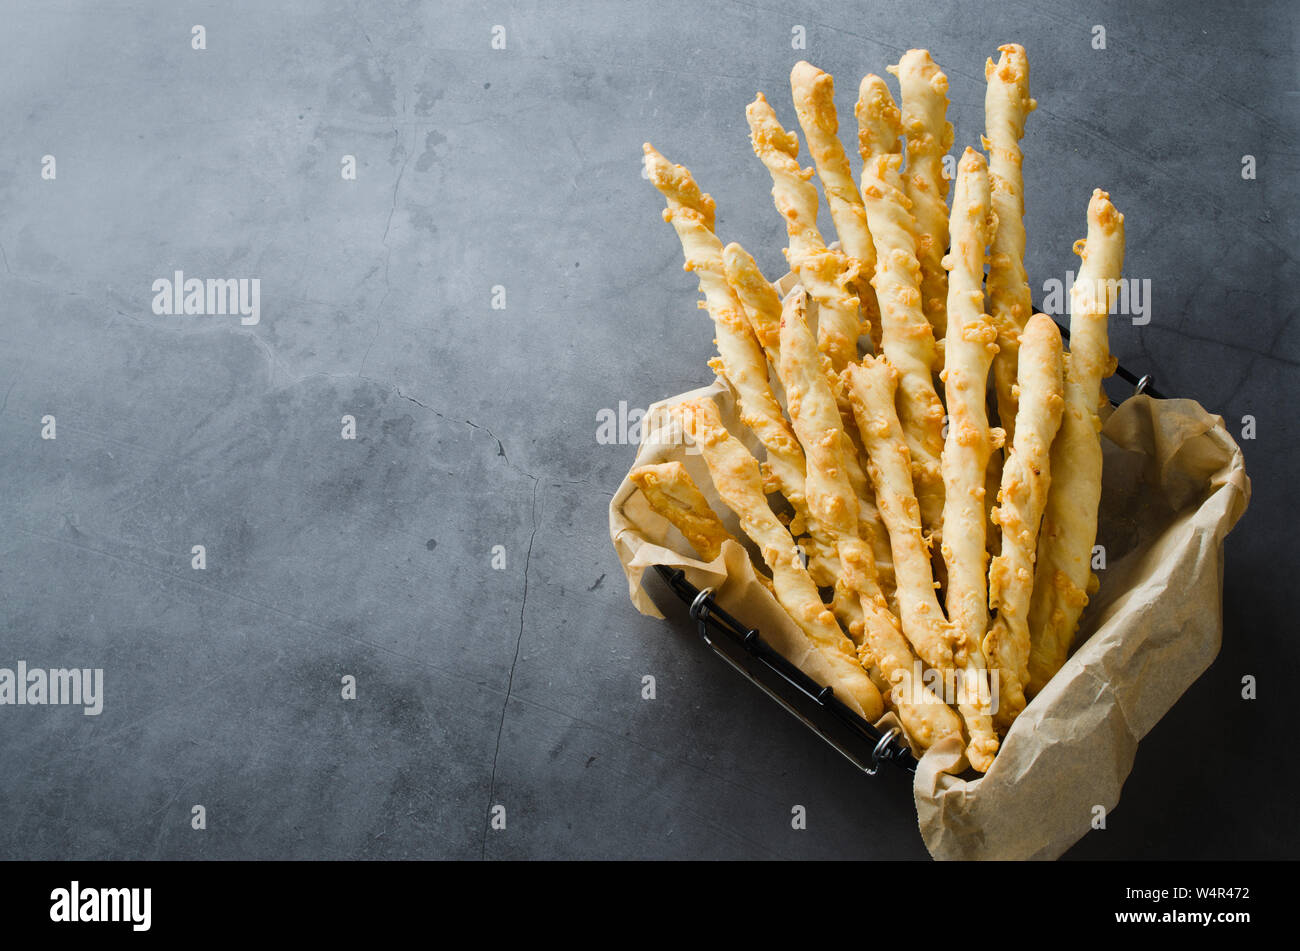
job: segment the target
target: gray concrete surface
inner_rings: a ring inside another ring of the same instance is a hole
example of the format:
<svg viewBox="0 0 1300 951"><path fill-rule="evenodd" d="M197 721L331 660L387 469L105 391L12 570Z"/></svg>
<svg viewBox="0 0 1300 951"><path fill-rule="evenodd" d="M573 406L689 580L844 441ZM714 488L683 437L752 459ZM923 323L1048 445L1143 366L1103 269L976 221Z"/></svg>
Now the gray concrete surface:
<svg viewBox="0 0 1300 951"><path fill-rule="evenodd" d="M949 72L959 147L981 131L983 61L1001 41L1029 47L1037 110L1025 141L1031 276L1064 276L1092 186L1108 186L1128 220L1128 274L1153 281L1153 320L1141 328L1116 321L1112 348L1124 363L1229 419L1257 418L1257 439L1243 442L1256 497L1227 546L1225 645L1219 660L1143 745L1117 811L1069 854L1075 857L1295 856L1297 844L1283 777L1295 778L1286 702L1298 678L1293 605L1297 370L1297 12L1294 4L664 3L2 3L0 9L0 665L103 667L106 697L100 717L58 707L0 707L0 858L478 857L924 857L908 787L896 776L862 779L705 651L684 625L643 619L631 608L606 532L606 506L634 448L596 443L596 413L624 402L635 408L707 381L711 336L655 192L638 174L643 139L690 166L719 202L718 228L779 272L784 235L746 137L742 108L762 88L789 124L788 68L804 56L840 77L842 104L860 76L926 45ZM262 320L153 314L151 283L179 268L189 276L260 279ZM1259 677L1259 700L1240 700L1243 675ZM808 830L789 828L794 803L808 807ZM506 829L488 829L490 805L506 806ZM657 677L658 700L640 700L642 675ZM357 677L357 700L340 699L342 676ZM342 156L357 156L357 180L341 179ZM342 415L356 416L357 439L340 439ZM207 569L190 567L194 544L207 546ZM191 49L192 25L206 27L206 50ZM1093 24L1106 26L1107 49L1091 48ZM805 26L807 50L791 49L792 26ZM207 829L191 829L193 805L206 807ZM1257 179L1242 180L1244 154L1256 156ZM56 417L57 439L40 438L44 415ZM41 178L44 155L56 156L57 178ZM491 49L493 26L505 26L506 49ZM490 306L494 285L506 287L505 310Z"/></svg>

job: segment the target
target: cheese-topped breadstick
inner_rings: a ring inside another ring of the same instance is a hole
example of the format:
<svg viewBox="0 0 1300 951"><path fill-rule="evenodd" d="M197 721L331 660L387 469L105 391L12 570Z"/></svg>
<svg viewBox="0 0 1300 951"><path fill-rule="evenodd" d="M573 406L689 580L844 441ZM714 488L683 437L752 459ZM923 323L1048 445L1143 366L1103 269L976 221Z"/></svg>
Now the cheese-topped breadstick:
<svg viewBox="0 0 1300 951"><path fill-rule="evenodd" d="M779 361L779 336L781 316L781 299L776 289L765 277L752 257L740 244L732 242L723 249L723 259L727 281L741 302L751 326L770 362L775 367Z"/></svg>
<svg viewBox="0 0 1300 951"><path fill-rule="evenodd" d="M859 299L864 329L878 347L880 336L878 307L870 281L875 269L876 255L868 227L861 195L851 170L849 160L838 132L838 118L834 102L834 85L832 76L805 61L799 61L791 71L792 95L798 119L823 188L840 243L849 260L849 288Z"/></svg>
<svg viewBox="0 0 1300 951"><path fill-rule="evenodd" d="M860 84L858 101L855 106L855 115L858 121L859 151L864 163L874 156L886 154L902 154L901 114L883 79L874 75L867 75ZM889 550L887 533L876 532L887 537L877 539L876 548L877 566L885 564L881 549L888 555L890 588L892 592L892 554ZM877 300L876 322L872 329L874 351L878 354L882 352L879 304ZM878 515L873 518L873 523L881 522ZM869 283L874 283L874 272L869 278ZM874 298L875 290L873 285L872 292ZM853 432L857 427L850 427Z"/></svg>
<svg viewBox="0 0 1300 951"><path fill-rule="evenodd" d="M927 50L907 51L897 65L888 67L888 71L899 79L901 93L903 126L907 140L906 190L917 225L918 255L921 271L922 308L938 340L945 336L947 276L941 262L948 244L948 211L946 203L948 184L943 171L943 158L952 146L954 133L952 124L945 119L948 106L948 81Z"/></svg>
<svg viewBox="0 0 1300 951"><path fill-rule="evenodd" d="M1017 378L1019 393L1018 424L1011 451L1004 464L998 507L992 516L1002 530L1001 552L991 561L989 576L989 606L998 612L983 643L990 664L1000 671L1000 705L995 720L1006 728L1025 707L1024 687L1029 676L1030 637L1028 619L1039 527L1052 477L1049 452L1060 425L1063 406L1063 368L1061 335L1053 319L1040 313L1029 320L1021 336Z"/></svg>
<svg viewBox="0 0 1300 951"><path fill-rule="evenodd" d="M723 541L733 539L680 462L671 461L660 464L644 465L633 469L628 478L641 489L652 508L676 527L703 559L710 562L720 554Z"/></svg>
<svg viewBox="0 0 1300 951"><path fill-rule="evenodd" d="M875 556L878 578L885 591L892 594L893 588L892 558L866 476L857 460L856 449L840 425L836 426L844 448L841 465L856 496L863 537L870 542ZM833 536L821 526L818 516L808 509L806 502L805 471L801 468L798 476L799 526L809 533L805 546L809 570L821 587L840 587L842 569ZM854 598L837 597L832 607L836 615L848 630L856 624L860 629L862 617ZM802 288L796 288L783 304L778 302L777 329L779 335L782 314L791 308L798 308L801 315L804 311L806 296ZM734 264L749 277L761 277L750 257L737 245L730 256ZM774 365L780 373L779 336L770 353L777 361ZM807 364L824 375L821 358ZM806 465L802 451L799 456L800 467Z"/></svg>
<svg viewBox="0 0 1300 951"><path fill-rule="evenodd" d="M677 405L685 430L699 447L720 498L739 517L742 529L755 542L772 572L774 595L807 638L807 645L829 671L829 677L822 682L834 688L838 697L869 721L876 721L883 711L883 699L856 655L855 648L821 600L815 583L803 566L790 533L774 515L763 493L758 463L741 442L723 426L715 402L704 398Z"/></svg>
<svg viewBox="0 0 1300 951"><path fill-rule="evenodd" d="M845 425L845 409L847 408L847 424L852 427L852 432L841 428L843 460L850 484L857 498L861 537L869 543L873 553L876 578L888 597L893 597L895 585L892 554L887 533L875 502L875 491L860 460L865 458L865 453L860 449L856 440L856 426L853 422L852 411L848 406L846 397L841 397L841 426ZM827 379L834 391L839 389L839 378L832 376Z"/></svg>
<svg viewBox="0 0 1300 951"><path fill-rule="evenodd" d="M726 279L721 243L714 233L714 201L702 192L685 166L671 164L647 142L644 147L646 166L650 179L668 200L664 216L677 231L686 259L685 270L697 274L707 311L714 323L720 363L717 367L736 391L743 422L752 430L767 450L767 464L775 490L779 489L797 513L802 515L804 462L802 452L771 389L765 357L742 306Z"/></svg>
<svg viewBox="0 0 1300 951"><path fill-rule="evenodd" d="M947 571L946 609L957 648L955 660L965 670L960 710L969 732L967 758L976 770L986 772L999 745L992 718L991 696L982 644L988 625L985 477L990 456L1002 432L989 428L986 410L987 378L994 352L996 334L990 317L984 313L983 281L985 258L992 222L987 165L983 155L968 147L960 161L951 217L951 251L943 261L949 270L944 380L950 422L941 461L945 492L942 551Z"/></svg>
<svg viewBox="0 0 1300 951"><path fill-rule="evenodd" d="M861 329L858 299L848 290L849 262L844 252L826 248L817 224L818 200L816 188L811 182L812 168L802 169L797 161L798 136L782 127L764 96L760 92L746 110L754 152L768 169L773 182L772 195L777 208L785 220L789 243L787 258L794 274L818 305L818 328L819 346L836 372L857 359L857 342Z"/></svg>
<svg viewBox="0 0 1300 951"><path fill-rule="evenodd" d="M1096 189L1089 204L1087 238L1074 246L1083 259L1070 298L1070 349L1066 364L1063 419L1050 455L1052 479L1041 529L1029 621L1031 637L1029 696L1036 694L1066 661L1083 607L1087 604L1092 548L1095 542L1102 469L1099 409L1102 380L1111 367L1108 345L1108 315L1115 302L1124 254L1124 217L1113 207L1106 192Z"/></svg>
<svg viewBox="0 0 1300 951"><path fill-rule="evenodd" d="M993 205L997 220L989 261L987 288L990 312L998 332L998 353L994 356L993 371L999 419L1007 434L1006 450L1009 454L1013 441L1017 402L1014 388L1017 377L1017 355L1020 335L1031 314L1031 294L1024 265L1025 248L1023 162L1019 141L1024 135L1026 117L1037 105L1029 95L1029 67L1024 48L1014 43L998 47L1002 55L996 65L990 58L985 66L987 85L985 101L986 131L983 143L989 154L989 168Z"/></svg>
<svg viewBox="0 0 1300 951"><path fill-rule="evenodd" d="M817 304L819 349L827 358L826 372L833 378L842 368L857 360L857 339L860 330L858 298L848 290L849 268L844 253L826 248L817 226L817 193L810 181L812 169L801 169L797 163L798 137L782 127L761 92L746 110L754 151L769 169L773 182L772 192L776 206L785 219L790 243L786 256L799 282ZM847 430L845 462L862 507L871 518L874 508L866 477L858 461L858 455ZM884 585L889 586L888 561L881 561L878 547L878 565ZM836 391L842 416L847 422L851 417L851 409Z"/></svg>
<svg viewBox="0 0 1300 951"><path fill-rule="evenodd" d="M862 440L867 450L869 474L876 489L879 510L888 531L893 553L897 600L902 629L918 656L927 664L944 672L953 671L953 634L937 601L927 545L923 538L917 500L913 493L910 456L894 406L898 374L883 358L866 357L861 364L850 365L842 375L843 385L851 401Z"/></svg>
<svg viewBox="0 0 1300 951"><path fill-rule="evenodd" d="M739 245L734 243L724 248L724 259L728 280L739 297L773 367L779 369L780 355L779 335L783 306L773 285L767 281L749 254ZM859 460L859 449L853 441L851 432L845 429L844 462L850 482L858 499L860 518L873 532L873 547L878 575L885 590L892 593L893 585L892 558L874 502L874 494ZM785 304L804 307L803 298L791 295ZM836 395L842 417L847 404ZM837 382L832 372L828 377L833 392ZM848 418L851 422L851 409Z"/></svg>
<svg viewBox="0 0 1300 951"><path fill-rule="evenodd" d="M778 368L793 428L804 450L806 462L806 494L809 511L835 542L841 537L858 537L858 504L845 470L841 420L835 399L821 367L821 357L806 322L803 291L798 289L791 294L783 311L781 326L781 358Z"/></svg>
<svg viewBox="0 0 1300 951"><path fill-rule="evenodd" d="M780 365L780 328L783 305L773 284L767 281L750 255L739 244L733 243L724 248L723 255L728 282L741 301L753 329L774 368ZM780 473L785 486L792 488L800 502L796 508L801 520L792 524L792 528L806 530L813 536L806 548L810 571L821 586L834 586L842 573L834 546L819 529L803 502L804 496L804 459L801 451L797 460L791 457L789 466ZM892 564L886 542L882 550L877 546L877 556L883 559L882 571L886 583L892 592ZM856 458L850 457L850 475L858 475L865 483L865 475L860 475L860 466L855 473ZM837 616L847 626L855 618L843 616L837 600ZM869 513L878 525L879 520L872 505ZM791 471L795 462L800 466L797 475ZM847 610L856 611L850 600ZM773 456L769 449L769 466Z"/></svg>
<svg viewBox="0 0 1300 951"><path fill-rule="evenodd" d="M944 411L934 387L935 343L933 331L922 310L915 226L899 173L902 156L897 152L865 151L861 190L877 253L877 268L873 281L881 312L883 354L899 373L898 414L912 462L915 492L920 504L923 531L933 534L940 531L943 505L943 485L939 462L943 444L942 429ZM861 136L882 149L899 137L889 131L898 112L882 79L869 75L863 80L858 111Z"/></svg>
<svg viewBox="0 0 1300 951"><path fill-rule="evenodd" d="M787 306L782 318L780 372L794 429L803 445L807 461L807 499L810 511L836 547L844 572L837 581L836 604L856 603L858 610L845 613L852 618L850 633L859 644L863 663L876 665L885 679L893 685L912 677L915 657L888 608L878 582L870 543L869 526L859 520L859 503L843 463L846 450L838 407L830 385L820 367L821 358L801 306ZM925 747L943 736L960 733L960 723L951 710L932 694L918 695L923 685L901 684L892 704L917 745ZM791 297L801 302L803 295L797 290Z"/></svg>
<svg viewBox="0 0 1300 951"><path fill-rule="evenodd" d="M894 589L894 577L891 552L886 531L875 503L875 494L861 460L861 451L847 426L853 426L852 410L840 388L838 378L830 368L829 362L825 358L805 364L810 368L821 371L839 407L840 421L836 428L841 449L839 460L857 501L856 512L861 527L860 536L868 541L873 551L877 579L887 595L892 596ZM805 323L806 292L799 286L787 296L782 306L782 323L793 310L797 311L799 323ZM784 386L788 385L779 362L776 367ZM817 516L809 515L810 524ZM826 539L819 538L824 544Z"/></svg>
<svg viewBox="0 0 1300 951"><path fill-rule="evenodd" d="M901 153L902 120L901 113L883 79L875 74L867 74L860 83L858 100L855 107L855 113L858 123L859 152L864 163L876 155Z"/></svg>
<svg viewBox="0 0 1300 951"><path fill-rule="evenodd" d="M874 666L891 686L887 698L891 709L896 711L910 739L921 749L926 749L949 736L961 736L961 719L930 686L916 678L919 661L902 631L898 617L890 610L874 573L874 565L866 544L856 540L846 540L841 549L845 585L858 593L864 616L864 636L858 650L863 664Z"/></svg>
<svg viewBox="0 0 1300 951"><path fill-rule="evenodd" d="M786 298L780 324L781 351L777 371L786 393L787 406L793 427L804 449L806 464L805 494L809 513L809 526L819 552L834 551L839 572L834 580L835 592L832 610L856 643L862 643L864 616L856 592L847 588L841 560L840 540L858 535L858 506L844 463L843 441L839 413L820 364L822 359L805 319L806 294L798 287Z"/></svg>
<svg viewBox="0 0 1300 951"><path fill-rule="evenodd" d="M727 540L737 541L727 530L680 462L671 461L666 463L640 466L632 471L629 477L640 489L653 510L675 526L704 560L712 561L721 553L722 543ZM770 591L772 587L771 579L756 571L756 578Z"/></svg>

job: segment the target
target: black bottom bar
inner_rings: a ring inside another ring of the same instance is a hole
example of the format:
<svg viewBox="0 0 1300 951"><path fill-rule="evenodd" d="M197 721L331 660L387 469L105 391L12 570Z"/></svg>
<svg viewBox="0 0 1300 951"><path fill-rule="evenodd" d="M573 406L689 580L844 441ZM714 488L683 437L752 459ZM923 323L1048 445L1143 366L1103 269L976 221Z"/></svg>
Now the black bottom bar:
<svg viewBox="0 0 1300 951"><path fill-rule="evenodd" d="M1266 924L1274 935L1290 924L1290 864L1172 863L1013 865L984 869L1006 901L980 907L981 922L952 897L954 874L932 864L874 862L860 868L860 887L870 899L847 904L827 920L825 904L805 906L799 898L825 873L788 863L741 864L677 863L670 872L672 887L651 887L627 865L548 864L320 863L3 863L0 913L6 940L33 935L57 939L49 947L95 947L103 941L201 937L207 939L292 935L295 947L318 936L336 946L344 939L384 936L414 928L424 941L446 937L458 943L468 929L476 939L500 936L512 925L526 928L531 941L550 936L611 939L690 924L692 934L715 927L733 937L771 928L773 916L785 917L792 926L830 925L843 935L858 932L875 944L888 934L919 936L938 947L968 944L972 932L998 933L1013 919L1016 933L1038 935L1044 945L1065 936L1138 934L1179 940L1198 932L1229 943ZM148 931L135 931L131 922L55 922L51 918L59 890L69 891L75 881L80 895L103 888L150 888ZM707 914L686 897L706 890L739 901L714 902ZM783 897L780 905L763 905L766 896Z"/></svg>

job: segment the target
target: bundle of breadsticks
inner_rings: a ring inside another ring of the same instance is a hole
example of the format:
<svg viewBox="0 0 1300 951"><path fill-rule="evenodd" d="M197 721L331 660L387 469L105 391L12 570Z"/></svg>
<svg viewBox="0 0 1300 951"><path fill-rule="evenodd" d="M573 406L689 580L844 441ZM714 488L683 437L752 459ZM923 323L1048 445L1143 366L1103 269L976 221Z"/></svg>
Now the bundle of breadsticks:
<svg viewBox="0 0 1300 951"><path fill-rule="evenodd" d="M877 74L863 78L855 108L862 173L856 181L840 135L831 75L803 61L791 73L793 107L813 166L801 166L799 134L785 127L761 92L746 111L753 150L772 176L772 197L786 227L789 274L774 285L739 243L724 245L715 232L714 203L686 169L644 145L647 175L667 201L664 217L676 231L716 332L717 357L709 364L733 391L740 418L762 448L761 462L723 423L713 399L674 403L672 416L702 456L718 498L735 516L769 574L758 573L807 640L805 654L834 675L833 688L870 721L891 709L918 750L958 736L971 769L986 772L1011 724L1068 657L1083 608L1097 581L1090 571L1100 495L1102 379L1113 370L1106 331L1124 251L1123 218L1100 189L1087 205L1087 235L1073 247L1083 260L1069 299L1069 352L1052 317L1033 313L1026 270L1021 140L1031 110L1025 50L1011 43L986 65L985 129L978 149L967 147L957 164L950 206L944 160L953 143L945 75L925 50L910 50L888 72L898 79L899 101ZM708 561L733 537L680 462L640 466L630 475L649 503ZM817 180L837 236L829 243L818 227Z"/></svg>

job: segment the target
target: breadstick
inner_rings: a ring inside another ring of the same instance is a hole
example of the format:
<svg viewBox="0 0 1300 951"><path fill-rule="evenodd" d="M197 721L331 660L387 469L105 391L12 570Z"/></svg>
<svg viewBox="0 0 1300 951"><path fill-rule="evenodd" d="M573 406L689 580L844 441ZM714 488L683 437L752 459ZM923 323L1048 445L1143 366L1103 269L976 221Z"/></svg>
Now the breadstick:
<svg viewBox="0 0 1300 951"><path fill-rule="evenodd" d="M874 550L871 557L878 576L887 571L892 586L892 559L867 478L857 460L857 450L845 431L835 396L807 326L804 291L797 289L784 301L781 328L781 359L777 369L786 394L791 421L806 454L806 499L811 519L820 531L819 542L837 549L842 539L850 537L866 541ZM877 563L878 557L884 559L884 568Z"/></svg>
<svg viewBox="0 0 1300 951"><path fill-rule="evenodd" d="M782 318L780 376L785 387L791 420L804 448L807 461L807 502L810 510L838 552L844 570L836 585L836 604L858 604L850 630L864 664L875 664L885 679L900 688L890 696L902 722L919 746L926 747L945 735L960 734L960 721L933 693L919 699L906 680L912 676L915 657L889 611L878 582L869 542L859 534L867 526L859 521L858 501L844 465L846 447L836 400L820 366L820 355L805 319L801 290L790 295L795 305L786 307Z"/></svg>
<svg viewBox="0 0 1300 951"><path fill-rule="evenodd" d="M868 542L872 550L877 580L887 596L892 599L895 589L892 553L887 533L875 502L875 491L859 459L865 459L865 454L859 447L851 409L846 397L842 397L841 426L845 425L844 408L848 409L847 423L853 430L841 429L844 465L851 485L858 501L859 521L859 535ZM834 389L839 390L838 378L832 376L828 381Z"/></svg>
<svg viewBox="0 0 1300 951"><path fill-rule="evenodd" d="M816 187L811 183L812 169L801 169L797 161L799 137L781 126L765 97L760 92L746 110L754 152L769 170L773 183L772 194L777 208L785 220L789 243L787 259L798 280L817 303L819 347L828 358L835 373L857 359L857 341L860 334L859 300L845 287L850 265L844 252L826 248L817 225L818 201Z"/></svg>
<svg viewBox="0 0 1300 951"><path fill-rule="evenodd" d="M1063 420L1050 454L1052 479L1041 529L1029 621L1031 636L1028 694L1034 696L1066 661L1080 616L1089 596L1091 551L1095 542L1102 467L1098 412L1102 378L1110 370L1107 318L1116 298L1124 253L1124 217L1115 210L1106 192L1096 189L1089 204L1087 238L1074 246L1083 259L1070 298L1070 350L1066 365Z"/></svg>
<svg viewBox="0 0 1300 951"><path fill-rule="evenodd" d="M751 256L739 244L733 243L724 248L723 255L728 281L741 301L751 324L773 366L778 367L780 358L780 325L783 306L774 286L766 280ZM799 469L797 477L791 472L782 473L784 480L791 485L801 503L796 510L802 518L802 525L813 537L806 547L809 570L821 586L834 586L842 573L834 546L819 529L804 504L804 460L801 452L798 459ZM886 543L876 546L877 560L882 561L881 573L888 590L892 591L892 563ZM837 598L836 615L846 627L861 620L857 615L851 599L842 603ZM880 522L873 505L866 513L876 525ZM854 478L853 465L849 477Z"/></svg>
<svg viewBox="0 0 1300 951"><path fill-rule="evenodd" d="M884 81L879 76L868 74L861 82L855 112L859 128L859 150L864 163L874 156L889 154L901 154L902 142L901 114ZM887 532L876 530L875 546L876 561L882 584L891 598L893 590L892 561ZM873 337L873 346L877 354L882 353L882 340ZM878 513L871 518L874 526L882 525ZM856 431L856 426L850 426L851 433Z"/></svg>
<svg viewBox="0 0 1300 951"><path fill-rule="evenodd" d="M879 509L889 534L894 560L897 600L902 629L918 656L927 664L942 671L953 671L953 634L937 601L927 545L923 538L917 500L912 487L909 454L893 402L899 374L883 358L867 357L860 363L847 367L841 378L852 405L868 458L868 471L876 490Z"/></svg>
<svg viewBox="0 0 1300 951"><path fill-rule="evenodd" d="M779 338L781 314L781 299L776 289L761 272L754 260L742 246L734 242L723 248L723 259L727 281L741 302L751 326L770 362L775 367L779 361Z"/></svg>
<svg viewBox="0 0 1300 951"><path fill-rule="evenodd" d="M861 643L864 633L864 616L856 592L846 588L840 555L840 538L858 536L858 505L844 465L840 415L820 365L821 357L805 319L805 292L799 287L786 298L779 327L781 347L777 371L785 391L790 418L805 453L806 467L805 489L810 529L820 551L835 551L839 572L834 580L835 594L831 609L856 643Z"/></svg>
<svg viewBox="0 0 1300 951"><path fill-rule="evenodd" d="M915 674L919 661L900 628L899 618L890 611L874 573L874 564L866 542L856 539L846 539L840 549L846 586L858 593L864 616L864 635L858 653L864 665L874 665L892 688L887 697L912 741L923 750L947 737L961 735L961 720L930 686L916 681Z"/></svg>
<svg viewBox="0 0 1300 951"><path fill-rule="evenodd" d="M779 333L783 306L773 285L766 280L749 254L739 245L733 243L724 248L724 262L729 283L742 301L751 324L774 367L779 367L780 357ZM850 482L858 499L861 520L864 524L864 533L870 530L878 577L884 590L891 595L893 590L892 559L887 538L874 503L873 493L859 459L859 450L852 440L852 432L845 430L844 461ZM835 385L835 379L831 375L830 382Z"/></svg>
<svg viewBox="0 0 1300 951"><path fill-rule="evenodd" d="M628 477L641 489L652 508L675 526L705 561L712 561L719 555L724 541L733 539L680 462L671 461L666 463L640 466L633 470Z"/></svg>
<svg viewBox="0 0 1300 951"><path fill-rule="evenodd" d="M701 399L678 405L685 430L699 447L721 500L739 517L742 529L756 543L772 573L775 596L807 638L808 644L832 673L830 685L845 702L854 707L869 721L876 721L884 710L881 695L858 659L852 644L821 600L817 587L797 555L793 538L772 512L763 493L758 463L742 443L726 430L713 400Z"/></svg>
<svg viewBox="0 0 1300 951"><path fill-rule="evenodd" d="M992 361L999 420L1007 434L1006 453L1011 451L1018 402L1014 388L1017 377L1017 355L1020 335L1031 313L1031 293L1024 265L1025 241L1022 154L1018 141L1023 137L1027 115L1037 106L1029 96L1029 67L1024 47L1014 44L1000 46L1001 56L996 66L990 58L985 67L987 85L985 101L986 131L983 143L989 154L989 169L994 213L998 216L990 253L987 286L990 312L998 332L998 352Z"/></svg>
<svg viewBox="0 0 1300 951"><path fill-rule="evenodd" d="M647 142L644 147L649 178L668 200L664 216L676 229L686 257L685 270L696 273L705 299L704 305L714 322L720 363L717 367L735 389L743 423L753 431L767 451L767 466L775 487L785 496L798 516L804 513L803 481L804 467L803 453L771 389L765 357L739 300L726 280L721 243L714 233L714 201L700 190L686 167L671 164Z"/></svg>
<svg viewBox="0 0 1300 951"><path fill-rule="evenodd" d="M1060 425L1063 407L1063 368L1061 335L1053 319L1040 313L1029 320L1020 339L1018 425L1011 451L1004 464L998 506L992 517L1002 530L1002 551L991 562L989 574L989 606L998 612L983 644L990 664L1000 670L1000 705L996 721L1007 728L1025 707L1024 685L1028 682L1030 641L1028 614L1033 588L1036 542L1052 476L1049 453Z"/></svg>
<svg viewBox="0 0 1300 951"><path fill-rule="evenodd" d="M817 193L810 180L812 169L800 169L797 162L798 136L783 129L761 92L746 110L754 151L768 168L773 180L773 196L777 207L785 219L790 243L787 254L793 272L811 297L817 302L819 350L828 358L827 372L833 379L840 370L857 359L858 299L847 291L847 260L842 252L826 249L817 226ZM865 474L858 460L858 453L846 428L845 462L861 505L870 519L879 525ZM882 558L883 537L876 549L883 584L890 585L889 563ZM851 408L834 387L845 424L851 419Z"/></svg>
<svg viewBox="0 0 1300 951"><path fill-rule="evenodd" d="M921 270L922 307L937 340L945 337L947 276L941 264L948 244L948 213L946 198L949 186L943 172L943 158L952 146L954 133L952 124L946 120L948 81L927 50L907 51L897 65L887 69L899 79L902 103L902 120L907 140L906 194L912 203L912 212L916 220L918 244L917 256Z"/></svg>
<svg viewBox="0 0 1300 951"><path fill-rule="evenodd" d="M998 746L982 644L988 626L985 480L989 459L1002 432L989 429L986 408L986 386L997 334L984 310L983 282L985 255L992 224L987 166L983 155L968 147L959 165L950 226L952 249L943 262L948 271L946 362L943 377L950 423L941 461L945 492L942 552L947 571L946 609L957 648L954 659L964 670L963 692L958 705L968 730L967 759L981 773L989 768Z"/></svg>
<svg viewBox="0 0 1300 951"><path fill-rule="evenodd" d="M836 596L832 604L832 611L856 642L860 640L863 618L856 596L847 595L843 590L842 579L843 573L834 536L821 524L817 514L809 510L807 499L805 472L802 467L799 476L799 493L803 527L811 536L804 545L808 569L819 586L836 588ZM757 267L737 244L740 257L732 256L748 275L758 274ZM780 334L781 310L785 306L793 306L794 293L786 305L778 304L776 331ZM797 289L797 295L801 308L804 297L802 289ZM773 347L779 362L779 336ZM801 450L800 457L801 467L807 464Z"/></svg>
<svg viewBox="0 0 1300 951"><path fill-rule="evenodd" d="M797 289L788 299L781 321L781 360L778 368L794 430L804 450L806 462L806 494L809 511L834 543L842 537L858 537L858 505L844 465L844 448L842 422L833 394L820 365L820 357L804 314L804 293Z"/></svg>
<svg viewBox="0 0 1300 951"><path fill-rule="evenodd" d="M852 425L852 410L838 384L838 379L829 368L829 361L805 359L803 365L813 372L820 372L839 409L839 421L833 426L839 442L838 465L842 467L856 502L854 509L859 527L858 533L872 548L877 577L886 594L892 596L895 584L892 557L887 535L875 502L874 491L860 461L860 451L845 424ZM806 292L797 287L786 299L782 307L782 326L794 314L799 324L806 326ZM787 390L787 403L790 399L788 374L778 362L778 374ZM834 551L834 541L821 535L818 540ZM831 432L829 420L824 420L825 432ZM810 512L809 521L815 521L819 516ZM807 472L813 472L810 463ZM791 419L795 410L791 406Z"/></svg>
<svg viewBox="0 0 1300 951"><path fill-rule="evenodd" d="M883 353L899 374L898 413L912 462L912 477L920 506L923 531L936 535L940 530L943 505L943 485L939 462L943 444L942 427L944 411L934 386L935 344L933 331L922 310L915 227L899 174L900 153L882 151L865 154L861 189L877 252L877 268L873 281L881 311ZM875 143L889 139L890 116L896 109L880 77L865 77L858 108L861 135Z"/></svg>
<svg viewBox="0 0 1300 951"><path fill-rule="evenodd" d="M834 103L834 82L830 75L805 61L799 61L791 71L792 95L798 119L823 188L840 243L849 260L849 289L859 298L864 330L878 348L880 339L879 315L874 289L869 285L875 269L876 253L868 228L862 199L851 170L849 160L838 132L838 118Z"/></svg>
<svg viewBox="0 0 1300 951"><path fill-rule="evenodd" d="M857 331L848 328L849 316L857 327L857 302L844 294L844 256L827 249L816 226L816 190L795 161L797 137L783 129L761 93L747 111L756 151L772 174L772 193L788 224L790 245L788 252L790 267L811 296L818 302L819 349L828 356L827 374L834 374L837 367L858 359ZM755 332L770 339L774 298L763 289L772 290L747 252L738 247L723 258L729 280L745 305ZM852 439L840 425L846 443L844 461L865 519L864 535L871 538L882 580L887 591L892 589L893 575L892 563L867 482ZM780 362L780 343L765 345L775 367ZM853 417L847 403L843 403L840 413ZM762 144L779 140L779 147ZM832 273L822 273L828 266Z"/></svg>
<svg viewBox="0 0 1300 951"><path fill-rule="evenodd" d="M855 107L855 115L858 121L859 151L864 164L871 158L878 155L901 153L902 118L899 110L884 80L876 74L867 74L860 83L858 100Z"/></svg>

